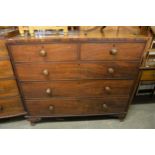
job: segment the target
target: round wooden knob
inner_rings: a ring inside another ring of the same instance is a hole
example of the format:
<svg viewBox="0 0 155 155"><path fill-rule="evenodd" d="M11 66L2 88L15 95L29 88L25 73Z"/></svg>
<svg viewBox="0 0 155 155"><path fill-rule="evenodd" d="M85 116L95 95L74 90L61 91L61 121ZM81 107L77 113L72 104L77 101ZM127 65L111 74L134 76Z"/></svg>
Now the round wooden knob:
<svg viewBox="0 0 155 155"><path fill-rule="evenodd" d="M46 69L43 70L43 75L47 76L48 74L49 76L49 71Z"/></svg>
<svg viewBox="0 0 155 155"><path fill-rule="evenodd" d="M105 90L106 92L110 92L111 90L111 88L107 86L106 85Z"/></svg>
<svg viewBox="0 0 155 155"><path fill-rule="evenodd" d="M54 108L51 104L49 107L50 112L51 110L52 112Z"/></svg>
<svg viewBox="0 0 155 155"><path fill-rule="evenodd" d="M0 112L4 111L3 110L3 106L1 104L0 106Z"/></svg>
<svg viewBox="0 0 155 155"><path fill-rule="evenodd" d="M112 68L108 68L108 72L111 74L115 73L114 72L114 69Z"/></svg>
<svg viewBox="0 0 155 155"><path fill-rule="evenodd" d="M47 94L50 95L51 95L51 91L52 92L50 88L47 88L46 91Z"/></svg>
<svg viewBox="0 0 155 155"><path fill-rule="evenodd" d="M40 56L44 57L48 54L47 53L46 51L42 49L40 52Z"/></svg>
<svg viewBox="0 0 155 155"><path fill-rule="evenodd" d="M112 48L110 51L111 56L112 55L116 55L117 53L117 49L116 48Z"/></svg>
<svg viewBox="0 0 155 155"><path fill-rule="evenodd" d="M102 107L103 105L103 109L107 109L108 108L107 104L103 104Z"/></svg>

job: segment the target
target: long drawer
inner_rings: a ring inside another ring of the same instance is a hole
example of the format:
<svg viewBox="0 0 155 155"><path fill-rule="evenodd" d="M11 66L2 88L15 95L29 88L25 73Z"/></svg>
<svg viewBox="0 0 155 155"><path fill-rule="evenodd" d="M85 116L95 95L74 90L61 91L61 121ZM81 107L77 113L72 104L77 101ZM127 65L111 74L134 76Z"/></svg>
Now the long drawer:
<svg viewBox="0 0 155 155"><path fill-rule="evenodd" d="M15 96L19 95L18 88L17 90L17 85L15 80L5 80L1 81L0 79L0 98L3 97Z"/></svg>
<svg viewBox="0 0 155 155"><path fill-rule="evenodd" d="M81 80L77 81L63 81L43 82L25 82L21 84L24 93L24 97L29 99L30 98L43 98L62 97L94 97L113 96L128 96L130 92L133 82L132 80L84 80L85 81Z"/></svg>
<svg viewBox="0 0 155 155"><path fill-rule="evenodd" d="M140 59L141 56L145 46L145 43L86 43L81 45L81 60L136 60Z"/></svg>
<svg viewBox="0 0 155 155"><path fill-rule="evenodd" d="M117 98L95 99L60 99L40 100L26 100L26 105L28 109L29 115L34 116L59 116L80 115L98 115L107 114L112 113L110 114L116 113L120 113L125 111L125 108L127 104L128 98L123 97L121 98Z"/></svg>
<svg viewBox="0 0 155 155"><path fill-rule="evenodd" d="M24 45L14 45L10 46L15 63L16 62L28 62L53 61L61 61L76 60L77 58L77 49L78 49L76 44L71 44L73 43L67 44L67 43L65 44L62 43L58 44L36 44L30 45L32 44Z"/></svg>
<svg viewBox="0 0 155 155"><path fill-rule="evenodd" d="M8 78L13 77L12 67L10 61L8 60L1 60L0 63L0 79L3 78Z"/></svg>
<svg viewBox="0 0 155 155"><path fill-rule="evenodd" d="M98 79L111 78L132 79L137 75L138 71L138 62L122 62L110 61L112 62L94 63L67 63L24 63L16 64L16 67L18 75L20 80L23 81L48 80L72 79Z"/></svg>
<svg viewBox="0 0 155 155"><path fill-rule="evenodd" d="M25 113L22 105L21 100L19 97L10 97L12 98L2 99L0 101L0 118L3 117L9 117L23 114Z"/></svg>

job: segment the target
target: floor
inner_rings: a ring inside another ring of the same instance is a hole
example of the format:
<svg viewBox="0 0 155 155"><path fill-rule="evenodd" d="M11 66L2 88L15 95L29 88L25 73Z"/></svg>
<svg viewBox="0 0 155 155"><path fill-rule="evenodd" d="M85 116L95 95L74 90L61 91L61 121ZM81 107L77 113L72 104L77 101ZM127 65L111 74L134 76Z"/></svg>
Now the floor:
<svg viewBox="0 0 155 155"><path fill-rule="evenodd" d="M54 121L48 120L39 123L34 126L31 126L30 123L22 118L18 118L14 119L4 120L0 122L0 129L5 129L9 128L16 129L126 129L130 128L130 129L134 128L139 129L155 129L155 104L148 103L146 104L137 104L131 105L127 116L126 119L122 122L121 123L118 119L110 118L112 119L98 118L99 119L94 118L90 120L89 118L81 119L81 118L64 121L59 121L61 120Z"/></svg>

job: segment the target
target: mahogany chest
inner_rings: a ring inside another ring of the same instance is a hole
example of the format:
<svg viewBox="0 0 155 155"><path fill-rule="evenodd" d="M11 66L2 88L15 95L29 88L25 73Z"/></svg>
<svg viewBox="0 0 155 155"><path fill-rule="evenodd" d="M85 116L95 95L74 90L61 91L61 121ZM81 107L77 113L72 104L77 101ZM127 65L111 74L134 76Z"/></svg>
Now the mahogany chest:
<svg viewBox="0 0 155 155"><path fill-rule="evenodd" d="M22 96L22 98L28 112L27 116L32 123L46 117L58 117L81 116L112 115L123 119L127 112L128 108L133 96L136 85L136 81L138 78L140 64L147 42L148 38L95 38L79 37L71 38L63 37L61 38L35 39L31 39L12 41L8 42L8 47L15 72Z"/></svg>

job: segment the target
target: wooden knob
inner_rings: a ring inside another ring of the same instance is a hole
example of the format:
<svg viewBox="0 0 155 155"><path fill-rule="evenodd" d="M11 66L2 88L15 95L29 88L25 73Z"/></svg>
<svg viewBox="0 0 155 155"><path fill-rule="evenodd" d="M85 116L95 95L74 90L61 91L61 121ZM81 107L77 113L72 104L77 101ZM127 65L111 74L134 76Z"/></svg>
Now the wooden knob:
<svg viewBox="0 0 155 155"><path fill-rule="evenodd" d="M103 105L103 109L107 109L108 108L107 104L103 104L102 107Z"/></svg>
<svg viewBox="0 0 155 155"><path fill-rule="evenodd" d="M106 92L110 92L111 90L111 88L107 86L106 85L105 90Z"/></svg>
<svg viewBox="0 0 155 155"><path fill-rule="evenodd" d="M108 72L111 74L115 73L114 72L114 69L112 68L108 68Z"/></svg>
<svg viewBox="0 0 155 155"><path fill-rule="evenodd" d="M51 91L52 92L50 88L47 88L46 91L47 94L50 95L51 95Z"/></svg>
<svg viewBox="0 0 155 155"><path fill-rule="evenodd" d="M42 49L40 52L40 56L44 57L48 54L47 53L46 51Z"/></svg>
<svg viewBox="0 0 155 155"><path fill-rule="evenodd" d="M117 53L117 49L116 48L112 48L110 51L111 56L112 55L116 55Z"/></svg>
<svg viewBox="0 0 155 155"><path fill-rule="evenodd" d="M49 76L49 71L46 69L43 70L43 75L47 76L48 74Z"/></svg>
<svg viewBox="0 0 155 155"><path fill-rule="evenodd" d="M1 104L0 106L0 112L4 111L3 110L3 106Z"/></svg>
<svg viewBox="0 0 155 155"><path fill-rule="evenodd" d="M53 111L54 107L55 106L50 105L49 108L50 111Z"/></svg>

